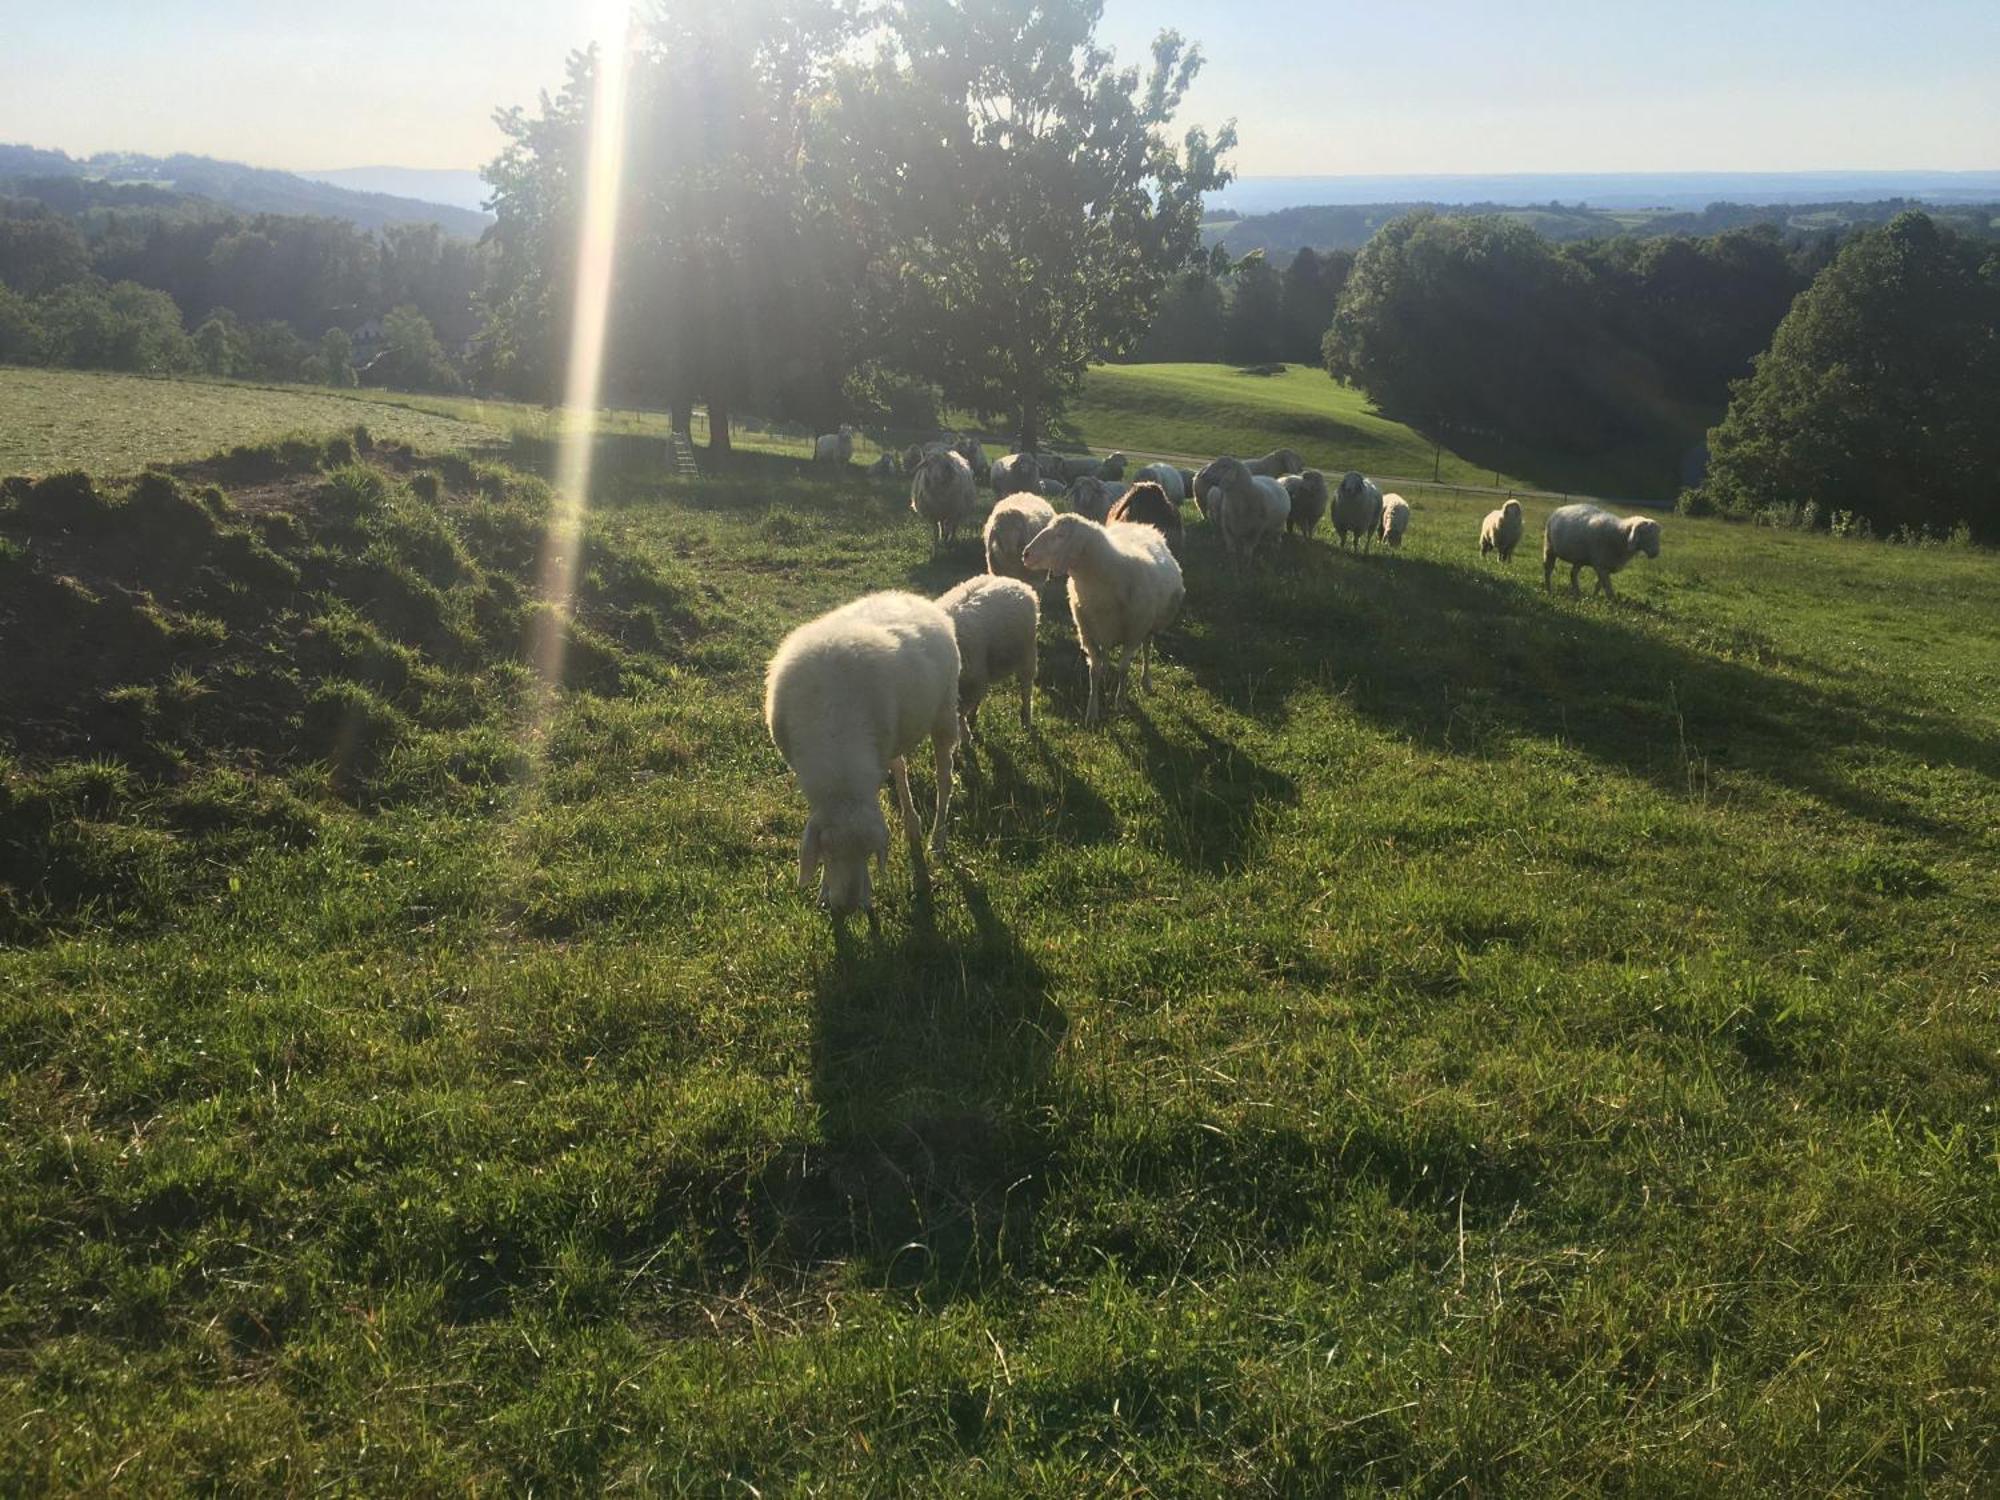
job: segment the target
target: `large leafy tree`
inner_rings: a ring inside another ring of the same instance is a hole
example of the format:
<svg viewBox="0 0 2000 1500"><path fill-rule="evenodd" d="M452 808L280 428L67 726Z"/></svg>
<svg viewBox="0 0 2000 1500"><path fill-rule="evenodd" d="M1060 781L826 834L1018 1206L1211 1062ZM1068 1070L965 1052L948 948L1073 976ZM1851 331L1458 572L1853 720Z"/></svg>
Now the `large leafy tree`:
<svg viewBox="0 0 2000 1500"><path fill-rule="evenodd" d="M1725 419L1711 434L1712 461L1702 495L1720 509L1747 511L1815 502L1824 515L1848 509L1883 529L1969 525L1984 539L2000 538L2000 419L2000 257L1913 211L1853 238L1792 307L1750 377L1738 386Z"/></svg>
<svg viewBox="0 0 2000 1500"><path fill-rule="evenodd" d="M1320 359L1322 344L1355 258L1353 251L1337 250L1321 253L1309 247L1301 247L1283 273L1282 308L1284 335L1283 360L1314 364Z"/></svg>
<svg viewBox="0 0 2000 1500"><path fill-rule="evenodd" d="M811 104L855 23L851 6L836 0L675 0L656 6L632 63L608 377L610 390L666 403L684 429L692 403L706 402L713 446L727 449L734 410L819 419L835 414L857 301L858 269L831 214L803 189L801 155ZM563 378L590 128L598 106L595 58L572 58L567 85L534 119L517 109L499 116L512 144L486 173L495 190L497 260L488 344L495 374L517 389L552 397Z"/></svg>
<svg viewBox="0 0 2000 1500"><path fill-rule="evenodd" d="M841 69L812 134L810 173L820 200L841 206L849 232L868 246L877 331L891 359L936 382L954 405L1015 424L1022 445L1033 446L1075 393L1090 362L1131 351L1149 327L1166 282L1198 262L1202 197L1229 180L1221 157L1234 145L1234 127L1168 134L1202 59L1175 32L1155 41L1149 69L1121 69L1095 40L1099 0L889 0L880 13L874 56Z"/></svg>
<svg viewBox="0 0 2000 1500"><path fill-rule="evenodd" d="M1231 293L1224 331L1224 356L1236 364L1252 365L1276 362L1285 357L1287 341L1281 277L1259 250L1241 259L1234 268Z"/></svg>

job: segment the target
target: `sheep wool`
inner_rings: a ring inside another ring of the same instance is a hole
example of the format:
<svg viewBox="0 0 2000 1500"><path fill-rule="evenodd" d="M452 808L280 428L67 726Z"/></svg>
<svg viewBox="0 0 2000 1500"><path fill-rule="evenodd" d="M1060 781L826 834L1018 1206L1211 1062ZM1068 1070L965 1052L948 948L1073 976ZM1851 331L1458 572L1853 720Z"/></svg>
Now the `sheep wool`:
<svg viewBox="0 0 2000 1500"><path fill-rule="evenodd" d="M1347 547L1351 540L1360 543L1364 551L1369 550L1380 527L1384 501L1379 487L1355 470L1345 474L1333 495L1332 508L1333 525L1341 547Z"/></svg>
<svg viewBox="0 0 2000 1500"><path fill-rule="evenodd" d="M919 885L927 883L921 827L908 786L906 756L928 736L934 748L938 791L930 846L939 857L945 853L953 752L959 735L958 686L961 664L954 622L938 605L913 594L893 591L868 595L799 627L786 636L767 668L764 717L773 741L799 781L810 808L800 847L800 882L809 889L817 872L821 904L833 913L871 909L870 858L885 870L889 837L879 798L884 775L892 776Z"/></svg>
<svg viewBox="0 0 2000 1500"><path fill-rule="evenodd" d="M1288 494L1290 507L1286 524L1286 532L1301 534L1310 540L1326 512L1329 502L1329 491L1325 475L1316 469L1306 469L1300 472L1283 475L1278 481Z"/></svg>
<svg viewBox="0 0 2000 1500"><path fill-rule="evenodd" d="M1028 542L1055 518L1056 512L1046 500L1033 495L1017 494L998 501L988 516L983 535L989 574L1021 580L1030 583L1035 581L1031 572L1022 561L1022 553Z"/></svg>
<svg viewBox="0 0 2000 1500"><path fill-rule="evenodd" d="M1400 495L1392 493L1384 496L1382 504L1381 538L1388 547L1399 549L1410 521L1411 511L1409 504Z"/></svg>
<svg viewBox="0 0 2000 1500"><path fill-rule="evenodd" d="M1503 564L1510 561L1524 530L1524 512L1518 499L1510 497L1501 508L1488 513L1481 524L1480 547L1482 557L1497 550Z"/></svg>
<svg viewBox="0 0 2000 1500"><path fill-rule="evenodd" d="M1186 594L1180 568L1160 533L1149 526L1127 522L1100 525L1074 513L1060 516L1030 542L1022 558L1029 567L1067 574L1072 616L1090 673L1086 725L1099 722L1104 683L1113 678L1112 712L1120 706L1133 650L1141 654L1141 688L1149 688L1152 638L1176 618Z"/></svg>
<svg viewBox="0 0 2000 1500"><path fill-rule="evenodd" d="M926 455L916 467L912 479L911 510L934 526L934 550L954 540L959 526L971 522L977 511L977 492L970 467L964 458L948 449L941 448Z"/></svg>
<svg viewBox="0 0 2000 1500"><path fill-rule="evenodd" d="M1543 558L1545 591L1550 590L1553 570L1559 561L1571 564L1570 588L1573 596L1579 596L1578 575L1582 566L1590 566L1597 576L1597 592L1615 598L1609 576L1622 568L1636 555L1658 558L1662 531L1658 522L1643 517L1621 517L1592 504L1572 504L1553 511L1545 524Z"/></svg>
<svg viewBox="0 0 2000 1500"><path fill-rule="evenodd" d="M987 575L970 578L939 597L938 605L953 622L960 654L958 701L963 735L968 737L976 730L978 709L991 687L1010 678L1018 680L1020 721L1024 729L1032 727L1033 688L1036 674L1040 599L1034 588L1020 580Z"/></svg>
<svg viewBox="0 0 2000 1500"><path fill-rule="evenodd" d="M1170 500L1178 504L1190 498L1191 487L1183 471L1165 463L1153 463L1144 466L1136 472L1136 482L1151 482L1159 485Z"/></svg>

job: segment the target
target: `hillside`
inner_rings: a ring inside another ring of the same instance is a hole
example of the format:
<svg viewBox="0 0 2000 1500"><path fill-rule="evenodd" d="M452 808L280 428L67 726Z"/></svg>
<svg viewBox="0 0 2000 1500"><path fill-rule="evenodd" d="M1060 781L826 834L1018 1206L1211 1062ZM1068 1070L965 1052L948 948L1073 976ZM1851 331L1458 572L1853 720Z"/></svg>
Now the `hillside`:
<svg viewBox="0 0 2000 1500"><path fill-rule="evenodd" d="M601 452L570 623L534 602L552 498L536 474L351 440L246 451L128 484L129 459L0 493L0 639L69 642L0 680L0 1203L0 1492L217 1492L255 1475L274 1490L1114 1493L1544 1493L1983 1494L1997 1450L1990 1315L2000 1249L1992 1112L2000 855L2000 570L1989 553L1889 548L1672 518L1661 558L1619 575L1619 604L1544 596L1532 561L1481 565L1471 541L1483 503L1422 499L1402 555L1339 556L1320 541L1245 577L1190 527L1185 615L1163 641L1151 691L1106 729L1086 731L1073 632L1050 592L1035 730L993 713L962 761L949 856L920 900L900 841L881 887L880 929L831 930L796 889L802 798L759 722L762 665L789 626L870 588L940 589L979 566L971 544L934 556L900 489L753 455L699 482L661 478L652 441L614 437ZM523 663L550 628L568 637L564 686L545 698Z"/></svg>
<svg viewBox="0 0 2000 1500"><path fill-rule="evenodd" d="M372 230L403 223L434 223L460 238L478 238L492 220L482 212L375 192L361 192L285 172L184 154L162 158L127 152L100 153L86 159L20 145L0 144L0 192L11 184L38 178L73 178L126 186L140 185L225 206L246 213L270 213L338 218Z"/></svg>

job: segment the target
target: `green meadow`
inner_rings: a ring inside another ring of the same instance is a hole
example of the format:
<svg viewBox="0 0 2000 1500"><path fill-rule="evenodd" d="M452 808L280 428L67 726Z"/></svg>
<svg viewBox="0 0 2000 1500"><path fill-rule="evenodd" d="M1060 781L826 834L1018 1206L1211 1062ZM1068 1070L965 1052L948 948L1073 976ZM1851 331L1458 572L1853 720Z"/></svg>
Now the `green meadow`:
<svg viewBox="0 0 2000 1500"><path fill-rule="evenodd" d="M1046 594L1035 728L993 711L962 759L948 856L920 897L899 842L870 927L833 927L795 886L804 801L759 723L763 663L791 626L871 588L941 590L981 565L970 543L935 558L901 488L753 452L696 481L661 474L656 430L606 424L569 611L538 600L539 558L564 534L546 485L547 435L451 405L164 385L157 431L20 435L24 382L87 378L107 408L129 399L115 378L5 373L5 470L0 502L0 1400L0 1493L836 1493L1990 1495L2000 1461L2000 562L1972 548L1903 548L1669 517L1661 557L1620 573L1615 603L1541 590L1538 503L1511 567L1478 557L1479 501L1419 490L1405 549L1343 556L1320 536L1246 576L1191 522L1186 613L1162 643L1152 692L1087 732L1082 665L1061 595ZM1429 474L1430 448L1307 370L1266 378L1170 370L1093 375L1080 435L1174 454L1293 445L1321 466ZM564 647L553 691L527 665L553 639ZM1445 453L1442 478L1491 479Z"/></svg>

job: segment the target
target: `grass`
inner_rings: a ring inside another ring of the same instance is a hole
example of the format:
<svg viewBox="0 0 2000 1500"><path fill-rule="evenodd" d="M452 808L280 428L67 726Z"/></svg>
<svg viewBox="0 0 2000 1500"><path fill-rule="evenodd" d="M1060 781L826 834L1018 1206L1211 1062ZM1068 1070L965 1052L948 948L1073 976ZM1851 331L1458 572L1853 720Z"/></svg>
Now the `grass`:
<svg viewBox="0 0 2000 1500"><path fill-rule="evenodd" d="M1249 374L1227 365L1199 364L1102 365L1090 371L1082 398L1068 418L1068 428L1091 447L1173 455L1200 462L1219 453L1258 454L1281 446L1301 449L1325 468L1455 484L1530 489L1657 502L1671 500L1680 487L1680 456L1673 444L1651 443L1585 457L1527 449L1498 439L1463 433L1448 434L1439 449L1423 433L1376 410L1362 392L1333 382L1322 370L1293 364L1277 375Z"/></svg>
<svg viewBox="0 0 2000 1500"><path fill-rule="evenodd" d="M661 479L642 439L610 437L590 519L570 683L546 717L521 665L548 496L534 476L399 451L274 454L133 484L13 486L0 504L0 633L78 647L5 683L0 1002L0 1491L823 1492L1990 1494L2000 1460L1992 1311L2000 1283L2000 921L2000 567L1990 553L1890 548L1678 519L1610 604L1542 595L1532 562L1479 563L1476 504L1421 494L1402 555L1337 556L1321 542L1239 579L1191 527L1188 614L1165 643L1154 693L1101 733L1082 730L1080 664L1052 598L1035 732L990 716L929 901L891 864L879 932L830 930L793 888L802 800L758 723L761 664L787 627L868 587L939 589L977 564L969 547L935 560L894 490L750 455L698 484Z"/></svg>

